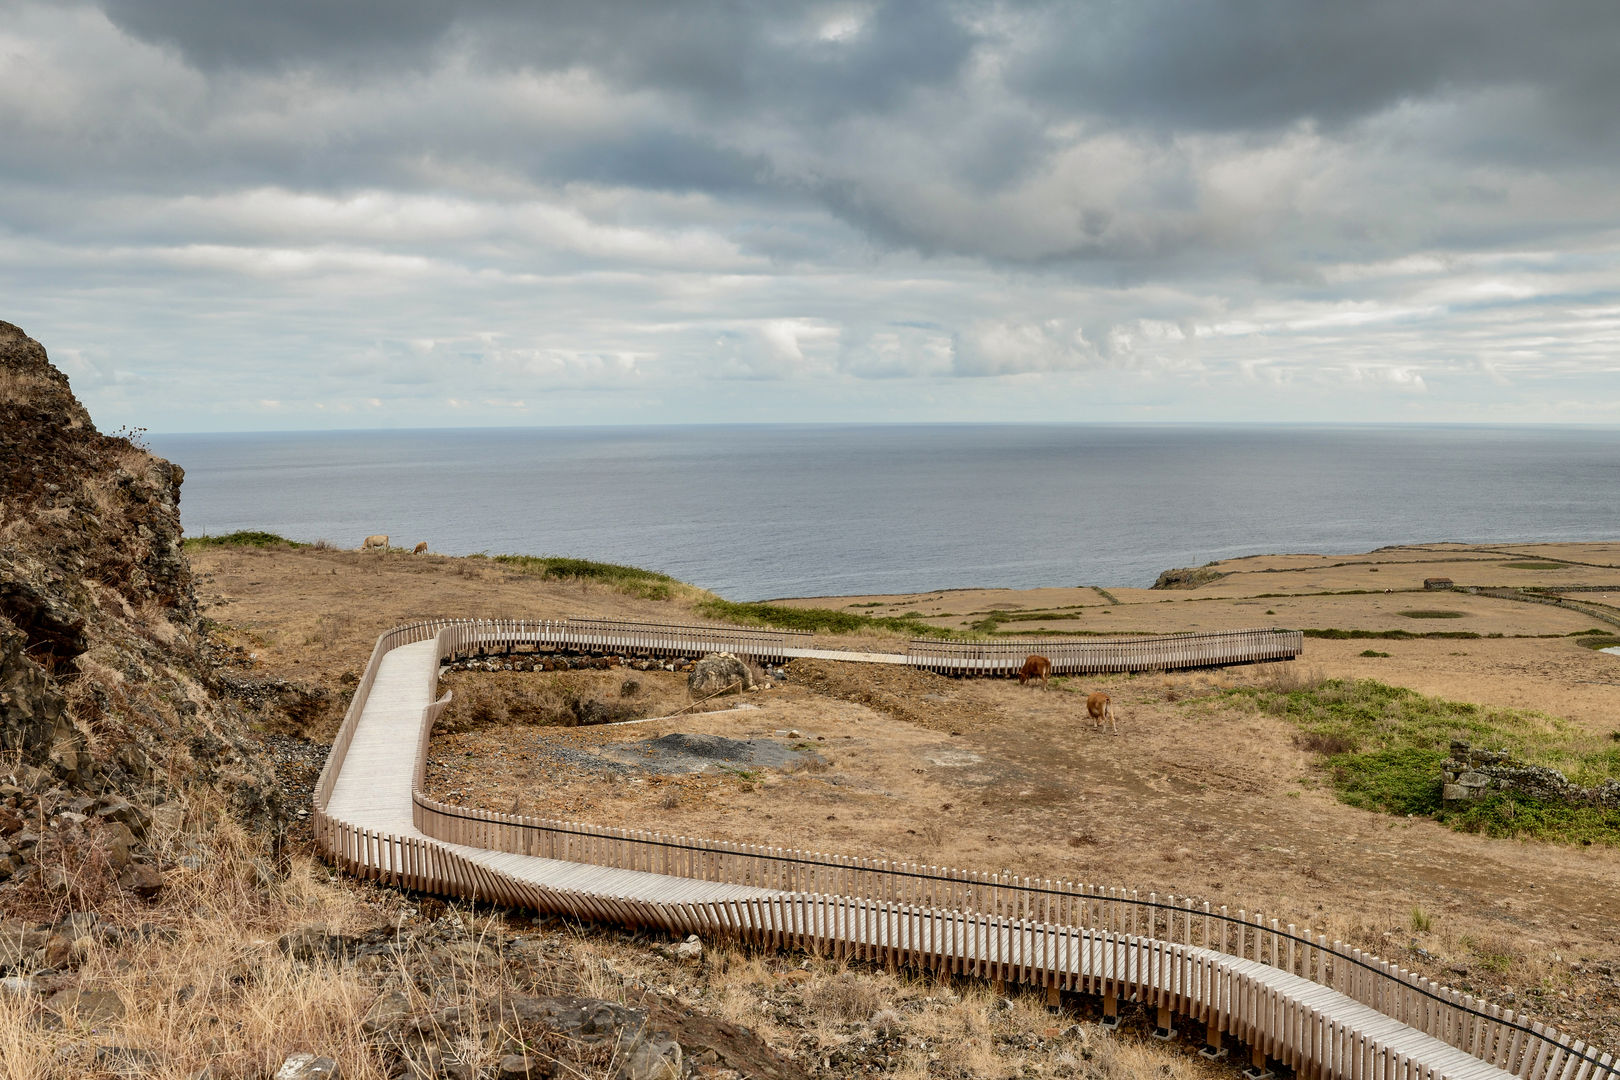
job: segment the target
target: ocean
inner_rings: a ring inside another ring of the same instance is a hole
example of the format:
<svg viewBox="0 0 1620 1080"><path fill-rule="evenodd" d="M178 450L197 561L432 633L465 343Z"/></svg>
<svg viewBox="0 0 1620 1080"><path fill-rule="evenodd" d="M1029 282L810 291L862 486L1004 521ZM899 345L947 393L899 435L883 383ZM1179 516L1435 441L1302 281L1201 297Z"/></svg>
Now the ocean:
<svg viewBox="0 0 1620 1080"><path fill-rule="evenodd" d="M1620 429L1590 427L1077 425L772 425L151 435L152 449L187 469L180 510L188 536L256 528L352 548L370 533L388 533L396 546L427 541L433 551L568 555L655 569L737 600L1000 586L1149 586L1161 570L1243 555L1283 552L1350 553L1390 544L1438 541L1613 540L1620 531Z"/></svg>

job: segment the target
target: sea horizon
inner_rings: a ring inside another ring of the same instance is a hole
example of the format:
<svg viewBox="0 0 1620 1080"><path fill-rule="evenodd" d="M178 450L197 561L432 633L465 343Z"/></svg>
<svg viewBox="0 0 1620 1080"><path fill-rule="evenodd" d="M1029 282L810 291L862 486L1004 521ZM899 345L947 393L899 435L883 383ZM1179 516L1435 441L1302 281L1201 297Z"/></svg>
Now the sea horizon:
<svg viewBox="0 0 1620 1080"><path fill-rule="evenodd" d="M1620 492L1620 428L1584 425L1163 423L766 423L350 430L148 435L153 448L188 470L180 508L188 536L255 528L351 548L372 532L444 553L564 555L646 567L739 600L1051 585L1147 586L1164 570L1238 556L1286 552L1347 553L1402 543L1611 539Z"/></svg>

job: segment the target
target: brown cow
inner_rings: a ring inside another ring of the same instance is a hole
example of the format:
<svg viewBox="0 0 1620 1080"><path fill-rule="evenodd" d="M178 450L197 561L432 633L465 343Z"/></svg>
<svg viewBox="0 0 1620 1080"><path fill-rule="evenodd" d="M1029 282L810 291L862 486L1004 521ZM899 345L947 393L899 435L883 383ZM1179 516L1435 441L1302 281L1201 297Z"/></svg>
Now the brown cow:
<svg viewBox="0 0 1620 1080"><path fill-rule="evenodd" d="M1036 655L1029 655L1018 672L1018 677L1021 685L1027 684L1030 679L1039 677L1044 688L1051 672L1051 662L1047 657Z"/></svg>
<svg viewBox="0 0 1620 1080"><path fill-rule="evenodd" d="M1118 735L1117 723L1111 705L1111 700L1108 694L1103 692L1094 692L1088 696L1086 704L1089 716L1099 730L1103 727L1105 720L1112 725L1113 734Z"/></svg>
<svg viewBox="0 0 1620 1080"><path fill-rule="evenodd" d="M418 543L413 550L413 554L423 554L428 552L428 543L424 541Z"/></svg>

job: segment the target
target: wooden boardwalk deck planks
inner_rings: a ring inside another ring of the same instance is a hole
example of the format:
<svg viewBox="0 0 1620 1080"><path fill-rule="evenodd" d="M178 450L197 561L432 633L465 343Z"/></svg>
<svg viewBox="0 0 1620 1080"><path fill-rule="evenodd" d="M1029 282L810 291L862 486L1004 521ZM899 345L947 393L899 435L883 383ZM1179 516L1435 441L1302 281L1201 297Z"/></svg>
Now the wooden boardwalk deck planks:
<svg viewBox="0 0 1620 1080"><path fill-rule="evenodd" d="M1615 1077L1614 1060L1537 1025L1528 1036L1521 1018L1483 1007L1361 954L1259 919L1150 899L1145 909L1133 894L931 868L899 874L885 862L827 857L789 859L768 849L547 822L440 806L417 792L431 724L443 707L434 697L442 657L495 643L509 649L556 636L555 623L465 624L438 621L394 630L379 640L316 792L316 838L340 866L355 873L428 891L468 896L594 919L728 936L769 946L814 949L889 963L1140 1000L1208 1023L1306 1075L1392 1080L1427 1078L1556 1080ZM623 647L641 628L595 627L592 639ZM567 849L567 859L529 853L541 843ZM685 647L704 647L722 634L707 628ZM681 628L670 628L660 647L682 648ZM797 881L814 884L813 892L766 886ZM1161 924L1168 940L1141 935L1140 916L1153 934ZM1062 922L1102 920L1103 928ZM1416 1020L1445 1040L1402 1021Z"/></svg>

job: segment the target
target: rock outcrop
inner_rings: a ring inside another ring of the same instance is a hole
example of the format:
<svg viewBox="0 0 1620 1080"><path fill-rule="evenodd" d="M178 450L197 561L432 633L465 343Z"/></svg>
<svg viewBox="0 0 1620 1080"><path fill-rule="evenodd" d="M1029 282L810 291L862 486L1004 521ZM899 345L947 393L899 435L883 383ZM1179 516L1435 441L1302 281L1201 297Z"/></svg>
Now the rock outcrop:
<svg viewBox="0 0 1620 1080"><path fill-rule="evenodd" d="M749 667L735 655L724 652L707 654L696 663L688 677L688 687L694 697L706 697L728 691L739 692L753 688L754 682Z"/></svg>
<svg viewBox="0 0 1620 1080"><path fill-rule="evenodd" d="M72 848L87 856L111 845L120 864L112 870L135 893L150 893L157 875L143 841L149 808L175 798L186 784L199 782L220 790L243 821L274 834L283 819L274 780L236 710L219 692L183 549L178 506L183 469L148 453L135 438L100 433L40 344L11 324L0 322L0 791L0 805L24 817L48 807L54 816L47 832L0 858L0 876L16 888L30 880L36 853ZM130 806L132 827L105 829L97 808L114 803Z"/></svg>
<svg viewBox="0 0 1620 1080"><path fill-rule="evenodd" d="M1169 569L1162 572L1151 588L1157 590L1181 589L1186 590L1194 589L1224 577L1226 573L1206 567Z"/></svg>

